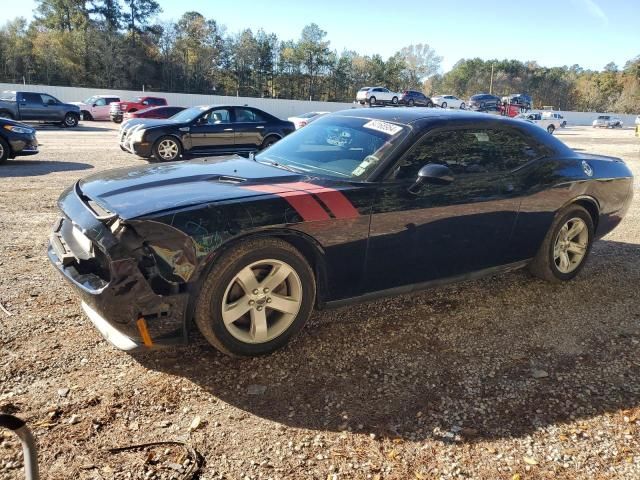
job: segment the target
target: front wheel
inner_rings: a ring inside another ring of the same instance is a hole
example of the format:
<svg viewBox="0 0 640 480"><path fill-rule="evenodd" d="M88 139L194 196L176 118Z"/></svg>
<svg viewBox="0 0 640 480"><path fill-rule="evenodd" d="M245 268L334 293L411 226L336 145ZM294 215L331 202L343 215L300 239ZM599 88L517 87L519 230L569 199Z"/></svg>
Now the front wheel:
<svg viewBox="0 0 640 480"><path fill-rule="evenodd" d="M173 161L179 158L182 152L182 147L180 143L176 138L167 136L159 139L153 146L153 157L158 161L162 162L169 161Z"/></svg>
<svg viewBox="0 0 640 480"><path fill-rule="evenodd" d="M8 144L4 139L0 137L0 164L1 164L5 163L8 158L10 152L10 148Z"/></svg>
<svg viewBox="0 0 640 480"><path fill-rule="evenodd" d="M370 97L369 101L369 105L372 106L376 104L376 98L374 97Z"/></svg>
<svg viewBox="0 0 640 480"><path fill-rule="evenodd" d="M397 105L398 103L398 98L394 96L392 99L392 103L393 105Z"/></svg>
<svg viewBox="0 0 640 480"><path fill-rule="evenodd" d="M276 142L280 139L272 135L266 138L261 145L260 150L264 150L265 149L276 143Z"/></svg>
<svg viewBox="0 0 640 480"><path fill-rule="evenodd" d="M547 128L547 132L550 134L553 134L554 130L555 132L555 127L553 125L549 125Z"/></svg>
<svg viewBox="0 0 640 480"><path fill-rule="evenodd" d="M407 103L408 106L413 107L415 103L415 101L413 99L409 99Z"/></svg>
<svg viewBox="0 0 640 480"><path fill-rule="evenodd" d="M592 217L585 208L575 204L568 207L558 215L549 230L536 256L529 266L531 272L538 277L553 283L557 283L570 280L576 276L583 267L592 246L594 235L594 225Z"/></svg>
<svg viewBox="0 0 640 480"><path fill-rule="evenodd" d="M282 347L299 331L310 316L315 299L315 280L310 266L298 250L283 240L271 238L244 241L228 251L218 259L204 281L196 302L195 321L203 336L216 348L227 355L250 356L267 354Z"/></svg>
<svg viewBox="0 0 640 480"><path fill-rule="evenodd" d="M78 124L79 120L78 116L72 113L67 113L64 118L63 122L65 127L72 128L76 127Z"/></svg>
<svg viewBox="0 0 640 480"><path fill-rule="evenodd" d="M465 103L461 103L460 105L460 109L463 110L467 109L466 108L466 107Z"/></svg>
<svg viewBox="0 0 640 480"><path fill-rule="evenodd" d="M433 108L434 106L433 102L429 101L426 106L428 107L426 108Z"/></svg>
<svg viewBox="0 0 640 480"><path fill-rule="evenodd" d="M447 107L447 102L443 102L441 105L441 108L446 109Z"/></svg>

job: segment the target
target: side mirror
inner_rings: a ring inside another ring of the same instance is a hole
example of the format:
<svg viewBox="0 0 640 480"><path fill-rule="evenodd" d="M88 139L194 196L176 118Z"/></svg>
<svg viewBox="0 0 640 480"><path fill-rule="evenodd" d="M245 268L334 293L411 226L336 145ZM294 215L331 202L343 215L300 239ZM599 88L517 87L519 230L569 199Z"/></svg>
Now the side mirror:
<svg viewBox="0 0 640 480"><path fill-rule="evenodd" d="M453 174L447 166L438 164L429 164L424 166L419 170L417 179L414 184L410 187L409 191L412 193L417 193L424 184L427 183L437 185L446 185L451 184L454 180Z"/></svg>
<svg viewBox="0 0 640 480"><path fill-rule="evenodd" d="M49 99L47 102L48 105L56 105L57 102L54 100L53 99Z"/></svg>
<svg viewBox="0 0 640 480"><path fill-rule="evenodd" d="M93 103L92 106L93 107L97 107L97 103Z"/></svg>

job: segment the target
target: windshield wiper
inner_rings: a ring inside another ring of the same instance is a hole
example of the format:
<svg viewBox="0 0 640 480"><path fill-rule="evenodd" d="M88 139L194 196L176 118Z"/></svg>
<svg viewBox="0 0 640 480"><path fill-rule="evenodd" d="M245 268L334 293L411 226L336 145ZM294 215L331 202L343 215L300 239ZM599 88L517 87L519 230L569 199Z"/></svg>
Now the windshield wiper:
<svg viewBox="0 0 640 480"><path fill-rule="evenodd" d="M275 161L263 161L255 160L259 163L270 165L279 168L295 173L301 173L300 171L293 168L287 165L282 164Z"/></svg>

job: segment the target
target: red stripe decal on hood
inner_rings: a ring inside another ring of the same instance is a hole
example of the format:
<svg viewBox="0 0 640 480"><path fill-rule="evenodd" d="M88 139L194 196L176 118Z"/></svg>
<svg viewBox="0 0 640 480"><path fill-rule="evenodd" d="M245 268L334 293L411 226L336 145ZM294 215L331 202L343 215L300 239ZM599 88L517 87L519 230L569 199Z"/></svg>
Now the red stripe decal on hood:
<svg viewBox="0 0 640 480"><path fill-rule="evenodd" d="M287 185L248 185L243 187L258 192L274 194L286 200L305 221L310 221L329 220L330 218L328 214L313 196L306 192L294 189Z"/></svg>

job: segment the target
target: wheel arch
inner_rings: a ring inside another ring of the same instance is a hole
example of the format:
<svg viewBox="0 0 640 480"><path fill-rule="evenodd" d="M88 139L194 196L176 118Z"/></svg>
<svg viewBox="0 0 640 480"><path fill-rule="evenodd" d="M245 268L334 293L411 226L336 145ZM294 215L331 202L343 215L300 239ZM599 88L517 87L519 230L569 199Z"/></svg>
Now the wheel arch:
<svg viewBox="0 0 640 480"><path fill-rule="evenodd" d="M590 215L592 219L594 227L594 232L596 231L599 223L600 211L600 206L598 201L593 197L587 195L583 195L575 198L569 201L562 206L558 211L559 212L563 211L566 208L571 205L578 205L586 209Z"/></svg>
<svg viewBox="0 0 640 480"><path fill-rule="evenodd" d="M203 283L216 262L220 257L240 243L249 240L257 238L275 238L285 241L298 250L308 263L313 271L316 284L316 306L322 306L326 297L327 275L324 248L311 236L303 232L288 228L269 228L264 230L249 232L232 238L221 245L208 255L199 266L196 278L190 288L190 294L188 314L189 319L193 318L196 299Z"/></svg>

